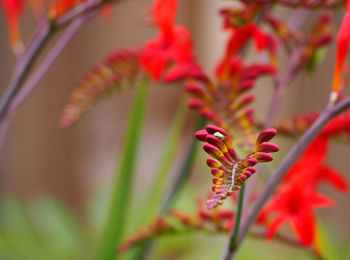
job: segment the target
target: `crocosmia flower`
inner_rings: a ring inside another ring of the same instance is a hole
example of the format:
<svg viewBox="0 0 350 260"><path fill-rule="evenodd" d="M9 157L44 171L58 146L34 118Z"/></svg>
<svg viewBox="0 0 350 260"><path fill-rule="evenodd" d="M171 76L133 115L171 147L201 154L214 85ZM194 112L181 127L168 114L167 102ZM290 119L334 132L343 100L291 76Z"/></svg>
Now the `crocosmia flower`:
<svg viewBox="0 0 350 260"><path fill-rule="evenodd" d="M24 4L23 0L1 0L4 9L8 25L8 27L10 38L10 43L12 48L15 53L18 53L22 51L23 47L21 40L19 22L20 15L23 13L24 5Z"/></svg>
<svg viewBox="0 0 350 260"><path fill-rule="evenodd" d="M349 45L350 41L350 1L348 0L347 3L347 9L340 28L337 39L337 55L335 68L333 82L333 92L337 92L340 90L341 86L341 75L344 64L345 59L348 52Z"/></svg>
<svg viewBox="0 0 350 260"><path fill-rule="evenodd" d="M285 223L289 223L302 245L307 247L312 245L315 241L316 219L315 221L314 208L329 207L334 205L333 201L326 196L319 193L318 188L319 184L324 182L328 183L340 191L344 192L348 190L346 181L338 171L325 164L328 147L328 134L322 134L313 141L313 142L289 171L283 181L279 189L272 199L264 209L260 216L259 221L268 224L267 237L272 238L280 227Z"/></svg>
<svg viewBox="0 0 350 260"><path fill-rule="evenodd" d="M159 28L159 33L155 39L148 41L144 47L141 57L141 63L146 71L150 74L154 81L159 81L163 76L166 81L173 81L187 76L204 77L203 73L199 66L195 61L192 51L193 45L191 36L188 30L182 26L175 26L175 19L178 2L177 0L155 0L151 14L155 24Z"/></svg>

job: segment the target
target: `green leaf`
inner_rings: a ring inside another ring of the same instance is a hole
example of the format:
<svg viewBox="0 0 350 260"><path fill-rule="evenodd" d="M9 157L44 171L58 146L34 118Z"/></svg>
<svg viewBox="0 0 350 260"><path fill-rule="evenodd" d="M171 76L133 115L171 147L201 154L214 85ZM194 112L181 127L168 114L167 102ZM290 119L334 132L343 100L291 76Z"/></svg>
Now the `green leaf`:
<svg viewBox="0 0 350 260"><path fill-rule="evenodd" d="M7 198L1 202L0 211L0 241L1 245L0 250L0 256L6 256L5 259L47 259L49 256L43 245L42 241L33 228L31 221L27 214L25 207L21 202L11 198Z"/></svg>
<svg viewBox="0 0 350 260"><path fill-rule="evenodd" d="M305 68L307 73L311 73L315 71L316 67L324 60L325 54L325 50L323 49L318 49L314 52L313 56L310 59L308 63L307 63Z"/></svg>
<svg viewBox="0 0 350 260"><path fill-rule="evenodd" d="M128 207L130 203L130 196L134 177L137 158L137 154L140 142L145 111L146 102L148 91L148 80L144 79L138 88L137 95L135 99L128 125L120 162L119 167L116 173L114 185L113 184L109 208L105 222L101 240L101 243L97 259L102 260L106 260L115 259L117 254L116 248L121 241L125 227L126 218L128 214Z"/></svg>
<svg viewBox="0 0 350 260"><path fill-rule="evenodd" d="M155 216L159 210L159 205L161 204L163 196L161 195L165 193L166 180L167 182L172 164L175 158L176 153L180 140L183 129L186 121L188 109L185 100L181 100L179 105L169 132L167 138L157 170L154 176L153 181L148 196L144 205L142 219L140 223L144 224L148 224Z"/></svg>
<svg viewBox="0 0 350 260"><path fill-rule="evenodd" d="M193 137L188 151L180 168L180 170L170 190L164 199L160 210L160 214L165 215L167 214L176 198L177 195L179 194L189 177L195 161L197 152L198 144L199 142ZM150 239L148 242L134 249L131 253L132 256L128 259L143 259L145 255L152 245L152 241ZM205 125L206 121L203 117L198 117L197 123L196 130L202 129Z"/></svg>
<svg viewBox="0 0 350 260"><path fill-rule="evenodd" d="M185 159L181 168L173 185L170 190L169 194L168 195L164 200L161 210L161 214L167 214L167 213L171 207L176 197L179 193L188 179L196 158L197 150L199 142L193 137L192 140L190 147L185 157ZM205 125L206 121L202 116L198 117L197 122L196 130L202 129Z"/></svg>
<svg viewBox="0 0 350 260"><path fill-rule="evenodd" d="M338 260L340 259L337 252L336 248L326 228L321 221L320 218L317 218L317 222L316 243L316 248L322 256L324 259L331 260Z"/></svg>
<svg viewBox="0 0 350 260"><path fill-rule="evenodd" d="M34 223L33 227L35 227L37 232L40 236L46 247L54 257L54 259L70 259L85 258L91 254L91 246L89 246L87 233L80 224L75 216L64 206L57 201L51 198L42 198L37 201L31 206L30 211Z"/></svg>

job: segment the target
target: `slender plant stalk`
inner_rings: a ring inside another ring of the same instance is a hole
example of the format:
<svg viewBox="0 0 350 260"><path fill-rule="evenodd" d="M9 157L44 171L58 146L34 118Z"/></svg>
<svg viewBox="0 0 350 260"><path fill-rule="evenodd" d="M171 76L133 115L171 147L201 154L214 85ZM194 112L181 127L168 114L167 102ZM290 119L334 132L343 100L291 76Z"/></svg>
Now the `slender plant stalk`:
<svg viewBox="0 0 350 260"><path fill-rule="evenodd" d="M237 250L236 249L238 244L238 238L241 221L242 214L244 207L243 208L244 202L245 188L245 184L243 183L239 192L238 202L237 204L235 218L234 226L229 238L228 245L226 246L226 250L223 255L222 260L228 260L231 258L226 258L229 256L228 252Z"/></svg>
<svg viewBox="0 0 350 260"><path fill-rule="evenodd" d="M166 215L170 209L177 195L179 194L189 177L195 161L197 148L199 143L195 138L191 138L191 142L190 147L185 157L185 159L179 173L178 173L174 183L172 187L170 188L170 192L167 194L165 199L160 210L160 215ZM146 243L135 249L134 253L131 259L140 260L145 258L150 249L152 245L152 240L148 240ZM198 116L196 130L202 129L205 125L206 122L204 118Z"/></svg>
<svg viewBox="0 0 350 260"><path fill-rule="evenodd" d="M179 193L188 179L189 177L195 161L197 148L199 143L195 138L192 138L190 148L187 153L185 157L185 161L184 161L179 173L175 181L173 186L165 199L161 208L160 213L164 215L167 214L171 207L176 197ZM206 121L203 117L199 116L197 120L197 123L196 130L202 129L205 125Z"/></svg>
<svg viewBox="0 0 350 260"><path fill-rule="evenodd" d="M92 11L86 14L85 14L78 18L69 26L64 34L58 41L46 57L39 67L18 92L13 98L8 107L7 111L2 119L2 121L0 124L0 149L1 149L3 142L11 117L15 111L35 88L40 81L45 75L57 58L62 51L67 45L84 23L88 20L94 16L96 11Z"/></svg>
<svg viewBox="0 0 350 260"><path fill-rule="evenodd" d="M239 196L238 200L236 213L235 218L234 228L232 234L232 235L229 241L229 246L230 250L235 250L237 246L237 243L240 226L241 219L243 210L243 206L245 191L245 184L243 183L239 192Z"/></svg>
<svg viewBox="0 0 350 260"><path fill-rule="evenodd" d="M137 158L143 126L144 117L146 108L146 102L148 91L148 80L144 79L143 80L138 88L137 95L134 102L129 121L126 132L126 135L119 165L117 172L116 170L115 181L112 190L109 207L102 234L101 243L97 259L102 260L106 260L115 259L117 254L116 249L121 240L125 228L133 182L137 163Z"/></svg>
<svg viewBox="0 0 350 260"><path fill-rule="evenodd" d="M33 42L31 47L28 51L27 55L21 60L15 69L14 74L10 83L0 100L0 123L5 116L7 112L8 107L20 88L25 79L41 51L48 41L48 40L54 31L54 27L50 24L46 24L41 32Z"/></svg>
<svg viewBox="0 0 350 260"><path fill-rule="evenodd" d="M9 107L9 112L11 115L14 111L27 97L35 88L40 81L41 80L63 50L72 39L83 24L93 17L97 11L92 11L79 17L70 24L62 36L50 51L38 68L23 86L16 96L13 100Z"/></svg>
<svg viewBox="0 0 350 260"><path fill-rule="evenodd" d="M329 106L323 111L318 119L314 123L305 133L293 147L285 157L277 169L269 179L263 190L254 204L246 218L244 218L239 235L238 240L238 246L241 244L247 235L251 227L255 222L260 212L270 197L275 191L277 187L284 177L287 172L308 146L321 131L328 122L337 115L345 110L350 107L350 98L346 98L346 99L339 103L331 107ZM238 247L236 247L236 250L227 249L223 259L234 259L236 255Z"/></svg>
<svg viewBox="0 0 350 260"><path fill-rule="evenodd" d="M18 61L15 67L14 72L12 78L8 87L5 91L0 100L0 124L2 124L7 115L8 110L11 103L18 93L32 68L41 52L55 33L62 28L78 17L83 14L92 13L96 14L96 12L93 12L105 2L101 0L97 0L91 1L81 6L81 8L75 8L61 17L56 21L52 21L47 19L38 25L39 30L34 34L33 38L30 42L30 44Z"/></svg>
<svg viewBox="0 0 350 260"><path fill-rule="evenodd" d="M156 215L159 210L159 206L162 201L162 195L165 191L166 182L168 179L171 167L174 160L181 136L187 117L188 111L187 102L183 98L179 104L175 115L169 132L167 138L162 154L156 173L153 178L153 182L149 190L149 193L147 198L145 204L142 217L142 223L148 223Z"/></svg>

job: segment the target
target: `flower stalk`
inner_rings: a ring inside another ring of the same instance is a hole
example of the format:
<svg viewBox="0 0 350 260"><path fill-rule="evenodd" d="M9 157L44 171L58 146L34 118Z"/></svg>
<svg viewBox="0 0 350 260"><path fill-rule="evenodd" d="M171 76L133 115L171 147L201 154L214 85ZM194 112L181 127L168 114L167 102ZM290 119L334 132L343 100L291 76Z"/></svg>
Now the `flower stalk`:
<svg viewBox="0 0 350 260"><path fill-rule="evenodd" d="M238 245L235 250L227 250L223 259L235 259L236 254L240 244L244 241L251 227L255 222L257 218L263 207L266 203L270 197L275 191L277 187L284 177L287 172L299 157L302 153L321 131L328 122L337 115L344 111L350 107L350 98L346 98L346 99L336 105L332 107L328 107L322 112L320 116L315 122L292 148L289 153L285 156L283 160L277 169L269 179L267 183L254 204L246 218L243 220L240 232L238 238Z"/></svg>
<svg viewBox="0 0 350 260"><path fill-rule="evenodd" d="M231 238L230 237L229 244L229 249L231 250L235 250L237 246L238 237L240 226L243 210L244 199L245 191L245 184L243 183L239 192L238 199L237 207L236 211L234 227Z"/></svg>

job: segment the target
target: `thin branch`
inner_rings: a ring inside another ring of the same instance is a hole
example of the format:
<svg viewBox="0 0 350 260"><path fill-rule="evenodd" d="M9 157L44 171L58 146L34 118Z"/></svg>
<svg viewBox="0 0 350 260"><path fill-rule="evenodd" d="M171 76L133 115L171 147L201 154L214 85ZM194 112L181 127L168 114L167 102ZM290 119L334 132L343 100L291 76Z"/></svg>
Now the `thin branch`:
<svg viewBox="0 0 350 260"><path fill-rule="evenodd" d="M235 216L235 220L233 230L230 236L230 237L227 248L228 251L235 251L237 247L238 243L238 237L240 226L243 209L244 196L245 188L245 184L243 183L239 192L238 202L237 204L237 208ZM226 256L228 255L227 252L224 252L222 260L227 260Z"/></svg>
<svg viewBox="0 0 350 260"><path fill-rule="evenodd" d="M23 86L11 103L8 110L8 114L11 115L14 111L27 97L35 88L36 86L46 73L55 61L62 51L64 49L84 23L90 19L95 15L96 15L97 11L93 11L83 15L76 20L72 22L72 24L68 27L63 35L45 58L41 65Z"/></svg>
<svg viewBox="0 0 350 260"><path fill-rule="evenodd" d="M29 79L18 92L13 99L13 101L8 105L8 109L6 113L3 117L2 121L0 121L0 147L3 147L3 142L7 132L10 122L11 117L15 111L22 103L35 88L40 81L55 61L59 55L80 28L84 23L95 15L97 11L92 11L82 16L76 20L69 26L64 34L55 45L50 52L45 58L33 75Z"/></svg>
<svg viewBox="0 0 350 260"><path fill-rule="evenodd" d="M171 207L174 201L186 182L190 176L191 171L193 167L195 161L197 148L199 143L195 138L191 138L191 142L190 147L185 157L185 159L175 180L173 185L170 189L170 192L166 196L161 207L160 214L167 214ZM197 122L196 129L201 129L206 125L206 120L202 116L198 116Z"/></svg>
<svg viewBox="0 0 350 260"><path fill-rule="evenodd" d="M6 114L8 108L11 102L19 90L21 86L29 72L39 54L47 42L51 35L53 29L50 24L46 24L43 28L41 32L38 36L33 42L26 53L28 54L22 58L19 62L15 68L13 76L11 81L8 87L5 92L1 98L0 103L0 122L2 121Z"/></svg>
<svg viewBox="0 0 350 260"><path fill-rule="evenodd" d="M75 8L71 11L64 15L56 21L48 20L38 25L38 33L35 33L33 38L30 42L29 46L22 57L18 61L14 70L13 76L8 87L3 95L0 100L0 125L6 116L9 107L12 101L19 91L26 78L35 62L37 58L49 40L57 30L59 30L72 21L77 17L85 13L95 9L99 7L103 2L102 0L94 0Z"/></svg>
<svg viewBox="0 0 350 260"><path fill-rule="evenodd" d="M252 207L248 215L243 221L240 232L238 241L240 245L247 235L251 227L255 222L257 218L259 213L270 197L275 191L278 185L282 180L290 168L300 156L302 153L314 139L322 130L327 123L333 118L350 107L350 97L337 104L332 107L328 107L322 112L320 116L292 148L289 152L284 158L282 162L274 173L269 179L263 190L257 200ZM228 250L228 253L226 259L234 259L237 250Z"/></svg>

